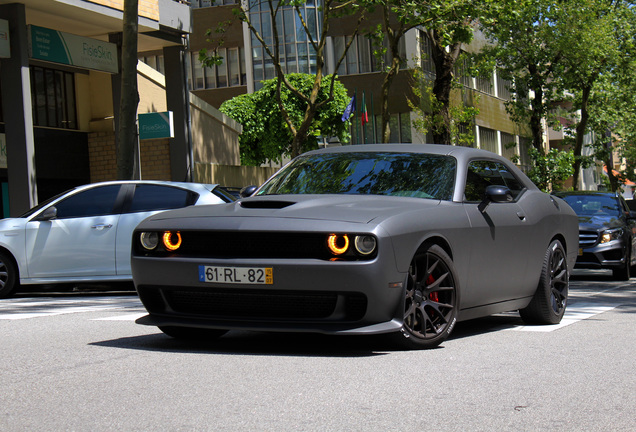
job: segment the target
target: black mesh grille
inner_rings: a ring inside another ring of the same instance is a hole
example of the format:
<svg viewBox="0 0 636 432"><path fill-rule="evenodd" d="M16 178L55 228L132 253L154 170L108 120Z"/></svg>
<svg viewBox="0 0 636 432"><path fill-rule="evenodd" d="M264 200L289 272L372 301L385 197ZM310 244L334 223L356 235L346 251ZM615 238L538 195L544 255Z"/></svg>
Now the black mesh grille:
<svg viewBox="0 0 636 432"><path fill-rule="evenodd" d="M269 290L238 290L234 289L176 290L164 287L140 287L138 290L141 300L150 312L160 313L170 309L180 315L204 316L208 318L228 319L232 318L247 319L317 320L326 319L341 321L358 321L366 314L367 297L360 293L316 292ZM158 299L162 299L162 305L158 306Z"/></svg>

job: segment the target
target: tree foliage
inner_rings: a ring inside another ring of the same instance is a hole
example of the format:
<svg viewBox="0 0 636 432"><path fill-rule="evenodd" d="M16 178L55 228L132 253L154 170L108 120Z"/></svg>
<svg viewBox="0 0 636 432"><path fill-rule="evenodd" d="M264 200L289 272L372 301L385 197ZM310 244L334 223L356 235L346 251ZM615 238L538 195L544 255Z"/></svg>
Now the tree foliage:
<svg viewBox="0 0 636 432"><path fill-rule="evenodd" d="M220 108L221 111L243 125L243 133L239 136L240 144L241 162L245 165L259 165L269 160L281 162L281 156L294 156L293 142L295 138L288 126L280 109L277 94L280 90L280 100L288 117L295 123L301 123L306 113L306 95L313 91L314 76L309 74L289 74L284 78L305 97L298 97L296 92L292 92L286 87L278 88L277 79L265 80L261 89L251 94L240 95L223 103ZM341 118L349 100L346 88L337 80L332 81L332 76L327 76L318 91L316 102L320 107L315 114L304 141L298 143L297 151L301 153L318 147L318 137L323 136L338 136L341 142L347 143L351 139L348 131L349 121L343 122Z"/></svg>
<svg viewBox="0 0 636 432"><path fill-rule="evenodd" d="M335 75L330 76L327 98L320 98L318 94L324 94L322 85L324 80L325 52L331 22L333 18L360 12L358 23L364 19L364 11L361 11L356 1L322 0L319 26L315 29L305 16L304 7L308 2L304 0L252 0L248 2L241 2L239 8L234 9L236 16L247 25L252 35L262 47L274 67L276 76L276 91L271 95L277 103L282 118L292 137L289 151L291 156L297 156L311 139L313 126L317 113L324 109L324 106L332 101L336 79ZM310 47L312 63L313 81L309 92L303 91L295 86L288 78L287 67L281 60L281 49L283 45L279 38L284 34L279 24L283 12L292 10L299 25L300 37L307 40ZM293 115L288 111L284 95L289 92L295 95L302 109L302 116ZM269 21L263 26L263 30L271 27L271 32L262 32L260 22L266 15L257 14L258 20L254 22L251 12L253 10L267 10ZM210 54L202 53L200 57L204 65L218 64L219 58L214 52ZM349 47L349 43L336 65L336 70L344 58ZM223 30L222 26L218 28L222 39Z"/></svg>
<svg viewBox="0 0 636 432"><path fill-rule="evenodd" d="M399 42L409 30L417 27L426 33L432 44L432 57L435 67L435 76L431 90L431 99L436 101L432 115L439 120L432 124L431 132L434 142L442 144L451 144L452 116L450 112L454 68L461 53L461 45L471 43L474 27L478 20L487 21L488 0L465 1L447 0L426 0L422 1L402 0L372 0L366 3L369 9L381 8L383 20L374 33L376 41L381 41L385 37L388 42L386 50L390 54L391 61L385 72L382 88L381 100L382 112L382 141L388 142L390 135L389 121L388 96L391 85L405 60L401 56L399 50ZM384 55L385 50L377 50L378 55Z"/></svg>

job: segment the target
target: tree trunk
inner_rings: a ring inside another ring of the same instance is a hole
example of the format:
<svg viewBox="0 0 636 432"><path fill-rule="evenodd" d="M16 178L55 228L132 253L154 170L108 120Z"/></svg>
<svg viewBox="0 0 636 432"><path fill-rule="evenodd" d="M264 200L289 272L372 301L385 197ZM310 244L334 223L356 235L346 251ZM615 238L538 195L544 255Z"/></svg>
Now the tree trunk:
<svg viewBox="0 0 636 432"><path fill-rule="evenodd" d="M432 91L437 103L431 106L438 106L432 110L431 115L440 119L435 124L432 131L432 135L434 143L451 145L451 127L450 104L450 95L452 87L453 75L454 66L460 54L460 50L461 44L452 45L448 51L435 31L429 31L429 36L432 42L432 58L435 65L435 71L436 75Z"/></svg>
<svg viewBox="0 0 636 432"><path fill-rule="evenodd" d="M575 145L573 151L575 157L573 179L573 189L578 191L578 183L580 175L581 163L582 165L581 157L585 133L589 119L589 99L591 91L591 87L587 86L582 89L581 100L581 117L579 122L576 127ZM610 171L611 171L612 167L608 165L607 167L608 171L608 175L612 181L613 176ZM616 182L615 177L613 182Z"/></svg>
<svg viewBox="0 0 636 432"><path fill-rule="evenodd" d="M138 135L136 119L139 98L137 86L137 66L138 0L124 0L121 70L121 92L117 155L117 178L121 180L130 180L135 178L135 156L138 143Z"/></svg>

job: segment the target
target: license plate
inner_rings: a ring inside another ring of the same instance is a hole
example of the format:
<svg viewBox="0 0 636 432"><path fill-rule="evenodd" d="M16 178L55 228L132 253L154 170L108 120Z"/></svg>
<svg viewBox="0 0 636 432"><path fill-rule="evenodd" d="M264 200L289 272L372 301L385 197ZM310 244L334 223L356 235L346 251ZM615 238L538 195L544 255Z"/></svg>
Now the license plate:
<svg viewBox="0 0 636 432"><path fill-rule="evenodd" d="M199 265L199 281L213 283L236 284L273 284L273 268L237 267L231 267L209 266Z"/></svg>

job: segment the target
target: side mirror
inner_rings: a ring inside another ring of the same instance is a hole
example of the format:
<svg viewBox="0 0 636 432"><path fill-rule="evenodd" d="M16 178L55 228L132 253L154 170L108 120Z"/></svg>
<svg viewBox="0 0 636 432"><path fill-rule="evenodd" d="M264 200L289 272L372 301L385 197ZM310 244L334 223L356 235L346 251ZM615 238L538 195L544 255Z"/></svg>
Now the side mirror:
<svg viewBox="0 0 636 432"><path fill-rule="evenodd" d="M497 203L511 202L515 200L514 199L511 192L509 188L505 186L495 185L491 185L486 188L485 195L485 199Z"/></svg>
<svg viewBox="0 0 636 432"><path fill-rule="evenodd" d="M491 202L500 203L513 202L514 199L510 190L508 187L499 185L491 185L486 188L485 193L484 199L478 206L479 210L483 213Z"/></svg>
<svg viewBox="0 0 636 432"><path fill-rule="evenodd" d="M254 193L258 188L258 186L252 185L244 187L240 190L239 195L242 199L243 198L249 197L254 194Z"/></svg>
<svg viewBox="0 0 636 432"><path fill-rule="evenodd" d="M41 213L35 220L40 221L48 221L56 218L57 216L57 208L54 206L50 206Z"/></svg>

